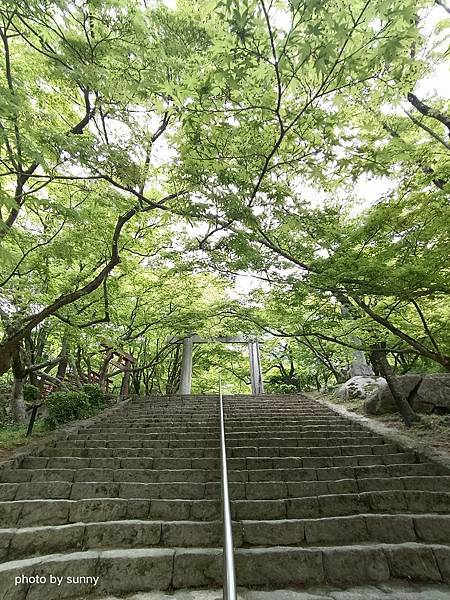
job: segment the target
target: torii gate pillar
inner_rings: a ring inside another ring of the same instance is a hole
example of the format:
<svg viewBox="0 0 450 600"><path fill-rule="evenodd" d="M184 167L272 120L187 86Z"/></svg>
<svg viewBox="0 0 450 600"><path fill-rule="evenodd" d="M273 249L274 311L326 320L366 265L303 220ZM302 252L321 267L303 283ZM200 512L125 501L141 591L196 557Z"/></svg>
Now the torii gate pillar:
<svg viewBox="0 0 450 600"><path fill-rule="evenodd" d="M193 346L193 342L192 335L183 339L183 350L182 355L181 374L180 387L179 391L180 395L191 395L192 377L192 368Z"/></svg>
<svg viewBox="0 0 450 600"><path fill-rule="evenodd" d="M250 366L250 374L252 393L254 395L259 395L264 394L264 389L262 372L259 349L259 344L257 340L252 340L248 343Z"/></svg>

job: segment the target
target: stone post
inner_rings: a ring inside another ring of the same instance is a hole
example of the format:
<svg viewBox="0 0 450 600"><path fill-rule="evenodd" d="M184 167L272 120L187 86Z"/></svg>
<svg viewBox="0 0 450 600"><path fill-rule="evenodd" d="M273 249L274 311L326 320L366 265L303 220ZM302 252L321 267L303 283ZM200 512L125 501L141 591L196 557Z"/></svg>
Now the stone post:
<svg viewBox="0 0 450 600"><path fill-rule="evenodd" d="M187 395L191 394L192 378L192 365L193 345L193 341L191 336L190 336L183 339L183 348L181 370L181 375L179 393L181 395Z"/></svg>

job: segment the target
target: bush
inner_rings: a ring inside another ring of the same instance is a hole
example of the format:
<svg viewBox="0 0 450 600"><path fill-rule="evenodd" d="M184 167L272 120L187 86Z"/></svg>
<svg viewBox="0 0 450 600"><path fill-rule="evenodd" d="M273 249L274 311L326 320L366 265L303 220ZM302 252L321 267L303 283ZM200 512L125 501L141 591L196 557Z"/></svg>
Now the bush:
<svg viewBox="0 0 450 600"><path fill-rule="evenodd" d="M87 418L94 415L106 406L106 401L102 391L98 386L92 385L86 385L79 391L55 392L50 394L47 398L45 402L47 409L46 423L50 428L54 428L59 424L66 423L75 420Z"/></svg>
<svg viewBox="0 0 450 600"><path fill-rule="evenodd" d="M24 401L27 403L33 404L38 400L40 396L40 392L39 388L31 384L25 384L23 389Z"/></svg>
<svg viewBox="0 0 450 600"><path fill-rule="evenodd" d="M82 386L81 391L88 396L91 406L96 408L101 409L105 407L107 403L107 399L100 386L92 384L87 384Z"/></svg>
<svg viewBox="0 0 450 600"><path fill-rule="evenodd" d="M279 394L294 394L299 392L296 386L292 384L282 383L278 383L270 382L266 386L266 393Z"/></svg>

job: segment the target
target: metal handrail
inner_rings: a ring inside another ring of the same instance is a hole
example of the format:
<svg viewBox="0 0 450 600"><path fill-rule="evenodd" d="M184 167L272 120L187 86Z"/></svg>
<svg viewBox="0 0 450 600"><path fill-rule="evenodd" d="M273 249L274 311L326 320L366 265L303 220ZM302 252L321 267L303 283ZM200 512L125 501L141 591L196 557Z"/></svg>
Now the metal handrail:
<svg viewBox="0 0 450 600"><path fill-rule="evenodd" d="M222 500L224 538L223 545L223 600L237 600L236 587L232 525L230 509L228 482L228 475L225 436L224 416L222 388L220 377L219 379L219 401L220 423L221 466Z"/></svg>

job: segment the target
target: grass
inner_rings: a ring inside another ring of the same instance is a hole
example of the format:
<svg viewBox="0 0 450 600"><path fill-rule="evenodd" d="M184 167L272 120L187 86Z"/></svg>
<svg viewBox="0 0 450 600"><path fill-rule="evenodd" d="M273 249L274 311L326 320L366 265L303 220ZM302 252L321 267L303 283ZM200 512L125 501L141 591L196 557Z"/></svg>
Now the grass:
<svg viewBox="0 0 450 600"><path fill-rule="evenodd" d="M394 428L399 432L407 435L414 440L418 442L424 443L433 448L443 450L450 452L450 415L419 414L420 422L414 424L410 427L406 427L401 418L399 413L388 414L376 416L366 414L363 408L363 400L359 398L353 399L344 399L332 393L325 394L321 393L312 392L307 395L319 398L323 398L350 411L377 421Z"/></svg>
<svg viewBox="0 0 450 600"><path fill-rule="evenodd" d="M9 449L24 444L28 441L36 437L41 437L48 433L48 429L42 421L37 421L34 426L32 435L27 438L26 433L28 425L21 425L6 423L0 423L0 448L5 449Z"/></svg>

